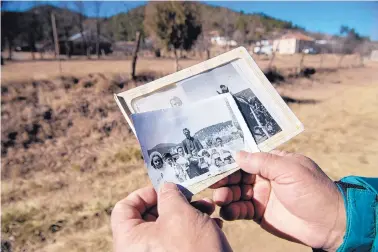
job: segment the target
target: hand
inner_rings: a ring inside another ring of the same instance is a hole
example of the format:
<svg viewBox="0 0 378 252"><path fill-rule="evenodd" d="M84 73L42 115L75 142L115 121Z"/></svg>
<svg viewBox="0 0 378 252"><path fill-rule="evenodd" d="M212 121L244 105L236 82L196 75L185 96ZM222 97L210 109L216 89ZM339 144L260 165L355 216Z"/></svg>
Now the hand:
<svg viewBox="0 0 378 252"><path fill-rule="evenodd" d="M175 184L167 183L162 186L158 196L152 187L148 187L140 189L132 193L127 197L116 204L112 212L111 220L113 236L114 250L115 252L127 251L232 251L223 233L220 228L220 220L210 218L209 216L215 209L215 205L210 199L193 202L191 206L183 195L177 188Z"/></svg>
<svg viewBox="0 0 378 252"><path fill-rule="evenodd" d="M264 229L277 236L288 240L304 244L314 248L320 248L334 252L342 243L346 228L346 216L344 204L341 194L331 179L310 159L302 155L273 150L271 153L252 153L242 152L238 153L236 160L242 170L231 175L212 186L215 190L213 196L215 203L221 206L220 214L225 220L248 219L253 219Z"/></svg>

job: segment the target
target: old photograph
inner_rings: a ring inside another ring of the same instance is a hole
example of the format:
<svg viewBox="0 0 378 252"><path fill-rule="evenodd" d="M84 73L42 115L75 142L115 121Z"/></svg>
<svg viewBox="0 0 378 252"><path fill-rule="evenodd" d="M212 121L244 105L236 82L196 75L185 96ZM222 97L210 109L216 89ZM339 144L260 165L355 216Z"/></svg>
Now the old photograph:
<svg viewBox="0 0 378 252"><path fill-rule="evenodd" d="M255 140L258 144L283 130L281 128L272 116L250 88L250 84L246 80L235 68L233 62L221 66L192 77L190 77L178 83L178 86L181 86L189 102L194 102L211 97L216 95L228 93L233 96Z"/></svg>
<svg viewBox="0 0 378 252"><path fill-rule="evenodd" d="M145 162L148 169L149 176L156 189L164 181L174 182L185 187L237 167L235 160L235 152L241 150L258 151L257 146L253 149L249 147L253 139L231 95L227 94L182 107L135 114L132 117Z"/></svg>
<svg viewBox="0 0 378 252"><path fill-rule="evenodd" d="M151 94L147 96L139 98L134 101L133 106L137 113L147 112L147 111L163 109L168 108L180 107L187 102L186 95L182 87L174 85L170 85L165 88Z"/></svg>

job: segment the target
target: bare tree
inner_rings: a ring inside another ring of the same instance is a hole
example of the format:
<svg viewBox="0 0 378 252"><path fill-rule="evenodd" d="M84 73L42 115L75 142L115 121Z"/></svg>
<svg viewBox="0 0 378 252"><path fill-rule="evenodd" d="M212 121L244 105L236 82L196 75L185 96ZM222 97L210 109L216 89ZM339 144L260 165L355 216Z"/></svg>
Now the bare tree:
<svg viewBox="0 0 378 252"><path fill-rule="evenodd" d="M37 12L36 14L34 9L31 14L30 27L28 34L28 40L31 53L32 60L36 59L35 58L36 46L36 37L39 31L39 25L37 17ZM32 3L32 8L36 6L36 2L34 0Z"/></svg>
<svg viewBox="0 0 378 252"><path fill-rule="evenodd" d="M280 49L279 48L280 41L279 41L276 47L277 48L272 47L272 52L270 60L268 64L268 69L271 69L273 65L274 59L275 61L276 51Z"/></svg>
<svg viewBox="0 0 378 252"><path fill-rule="evenodd" d="M196 43L195 48L197 51L201 52L205 52L206 56L205 58L208 59L210 59L210 53L211 45L210 38L207 32L205 31L203 31L199 37Z"/></svg>
<svg viewBox="0 0 378 252"><path fill-rule="evenodd" d="M61 30L62 35L63 33L64 39L64 51L68 59L70 59L72 54L72 50L69 39L70 37L70 33L72 30L75 24L75 23L71 15L64 15L64 13L59 16L59 21L58 25L60 23L59 27ZM67 7L67 2L62 0L61 5L64 12L69 11Z"/></svg>
<svg viewBox="0 0 378 252"><path fill-rule="evenodd" d="M212 46L211 42L210 31L211 31L213 27L212 20L208 18L206 14L208 14L201 11L199 16L201 25L202 25L202 31L197 40L195 46L195 48L201 55L203 51L205 53L205 57L203 58L210 59L211 55L211 51L210 50Z"/></svg>
<svg viewBox="0 0 378 252"><path fill-rule="evenodd" d="M232 21L232 17L231 19L230 12L226 9L222 9L223 15L224 13L222 25L222 29L224 33L224 36L230 38L232 37L234 31L234 27Z"/></svg>
<svg viewBox="0 0 378 252"><path fill-rule="evenodd" d="M78 11L80 15L79 16L79 20L78 18L79 23L78 25L80 34L81 36L81 54L83 55L87 55L88 59L90 55L86 52L88 52L87 50L88 44L87 46L87 41L86 37L84 33L84 23L85 17L84 15L85 5L83 1L75 1L76 8Z"/></svg>
<svg viewBox="0 0 378 252"><path fill-rule="evenodd" d="M364 65L364 58L365 56L369 56L372 50L370 41L363 41L357 45L354 51L358 56L359 57L359 61L358 66L363 67Z"/></svg>
<svg viewBox="0 0 378 252"><path fill-rule="evenodd" d="M56 23L55 14L53 13L51 13L51 20L53 31L54 40L55 44L55 58L58 58L59 62L59 66L60 74L62 71L60 57L59 58L60 52L59 43L57 30Z"/></svg>
<svg viewBox="0 0 378 252"><path fill-rule="evenodd" d="M98 60L100 57L100 34L101 22L100 18L101 6L102 3L100 1L96 1L94 2L96 17L96 53Z"/></svg>
<svg viewBox="0 0 378 252"><path fill-rule="evenodd" d="M320 53L319 51L320 55L319 68L320 69L321 69L323 65L325 51L324 53L324 50L322 46L320 49Z"/></svg>
<svg viewBox="0 0 378 252"><path fill-rule="evenodd" d="M300 60L298 65L297 74L300 74L301 70L302 70L303 66L304 59L306 54L303 52L301 52L301 55Z"/></svg>
<svg viewBox="0 0 378 252"><path fill-rule="evenodd" d="M245 33L242 31L238 29L239 30L237 30L234 32L232 37L234 41L235 40L238 44L244 44L245 40Z"/></svg>
<svg viewBox="0 0 378 252"><path fill-rule="evenodd" d="M12 60L13 59L13 55L14 43L17 36L21 33L22 27L20 23L20 19L16 12L4 12L2 10L1 15L1 23L2 35L1 33L2 47L4 43L5 44L8 50L8 60ZM1 1L1 7L4 8L10 2ZM16 5L15 4L16 11L18 6Z"/></svg>
<svg viewBox="0 0 378 252"><path fill-rule="evenodd" d="M134 81L136 78L136 73L135 75L136 70L136 66L140 44L142 36L141 32L139 31L137 32L136 33L136 44L133 53L132 63L131 68L132 68L131 77Z"/></svg>
<svg viewBox="0 0 378 252"><path fill-rule="evenodd" d="M341 26L340 30L340 34L341 36L346 35L343 37L339 38L339 44L337 45L337 49L341 55L338 63L337 68L340 68L345 55L355 53L358 48L358 46L366 40L367 39L362 37L352 28L347 27L349 26ZM362 60L362 56L361 59L359 60Z"/></svg>

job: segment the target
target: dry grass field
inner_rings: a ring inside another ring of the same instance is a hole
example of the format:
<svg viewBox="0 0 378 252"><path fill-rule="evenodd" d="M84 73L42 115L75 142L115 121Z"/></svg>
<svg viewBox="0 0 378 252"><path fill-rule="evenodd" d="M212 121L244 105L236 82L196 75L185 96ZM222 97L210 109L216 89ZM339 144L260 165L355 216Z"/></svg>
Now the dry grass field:
<svg viewBox="0 0 378 252"><path fill-rule="evenodd" d="M2 67L1 108L2 125L1 212L2 241L10 243L13 251L111 251L111 236L109 218L113 204L132 191L149 183L137 141L114 102L112 94L135 86L161 75L173 72L173 62L167 59L157 60L142 59L138 64L138 72L146 73L137 83L127 79L130 61L74 61L62 63L63 77L61 77L55 61L10 63ZM282 149L303 153L317 161L329 176L336 179L352 174L364 176L378 176L377 162L378 138L376 131L378 127L378 66L368 62L365 67L349 68L355 61L352 57L345 60L345 69L320 71L308 78L289 78L275 87L280 93L298 99L315 99L315 104L289 104L305 126L305 132L285 144ZM235 251L312 251L304 246L291 243L272 236L250 221L237 221L224 224L224 230ZM296 67L298 56L277 59L277 66ZM306 65L317 67L317 56L308 56ZM180 64L187 66L195 64L197 60L185 60ZM258 64L263 68L268 64L265 59L257 59ZM327 64L336 63L337 59L330 54ZM209 188L196 197L212 195Z"/></svg>
<svg viewBox="0 0 378 252"><path fill-rule="evenodd" d="M112 60L108 59L96 60L85 60L81 58L77 58L69 61L67 60L55 61L57 60L33 61L16 61L7 63L2 72L2 81L41 79L46 79L62 75L73 75L78 77L82 77L92 73L115 74L126 74L130 72L131 63L130 60ZM163 73L165 74L174 72L174 60L167 58L142 58L138 60L137 68L137 72L143 71ZM273 65L279 69L283 69L290 70L297 67L300 61L301 55L276 55ZM339 55L324 55L321 66L323 68L334 68L337 64L339 60ZM306 55L303 64L310 67L319 68L321 61L319 55ZM343 58L342 67L350 67L358 64L359 60L357 55L348 55ZM268 56L262 55L253 55L253 57L261 69L265 69L269 65L269 60ZM200 62L204 59L183 59L179 61L180 67L185 68Z"/></svg>

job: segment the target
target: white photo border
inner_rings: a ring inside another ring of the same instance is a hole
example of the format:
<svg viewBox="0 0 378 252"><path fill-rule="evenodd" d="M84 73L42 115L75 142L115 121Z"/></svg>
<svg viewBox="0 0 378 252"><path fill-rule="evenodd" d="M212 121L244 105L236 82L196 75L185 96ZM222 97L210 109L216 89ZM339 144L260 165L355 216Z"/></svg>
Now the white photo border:
<svg viewBox="0 0 378 252"><path fill-rule="evenodd" d="M277 112L280 117L284 117L285 124L282 131L267 139L258 145L259 149L262 151L268 152L287 141L304 130L304 126L287 105L269 81L245 48L239 47L230 51L208 60L177 72L166 76L146 84L120 93L115 95L116 101L132 130L135 135L135 129L129 115L124 109L118 97L123 98L130 113L137 113L133 107L133 103L136 99L141 98L158 91L183 80L239 59L242 59L244 64L243 70L245 70L247 75L258 80L252 84L250 80L248 81L251 85L251 89L273 117L277 118ZM269 110L273 107L273 111Z"/></svg>

